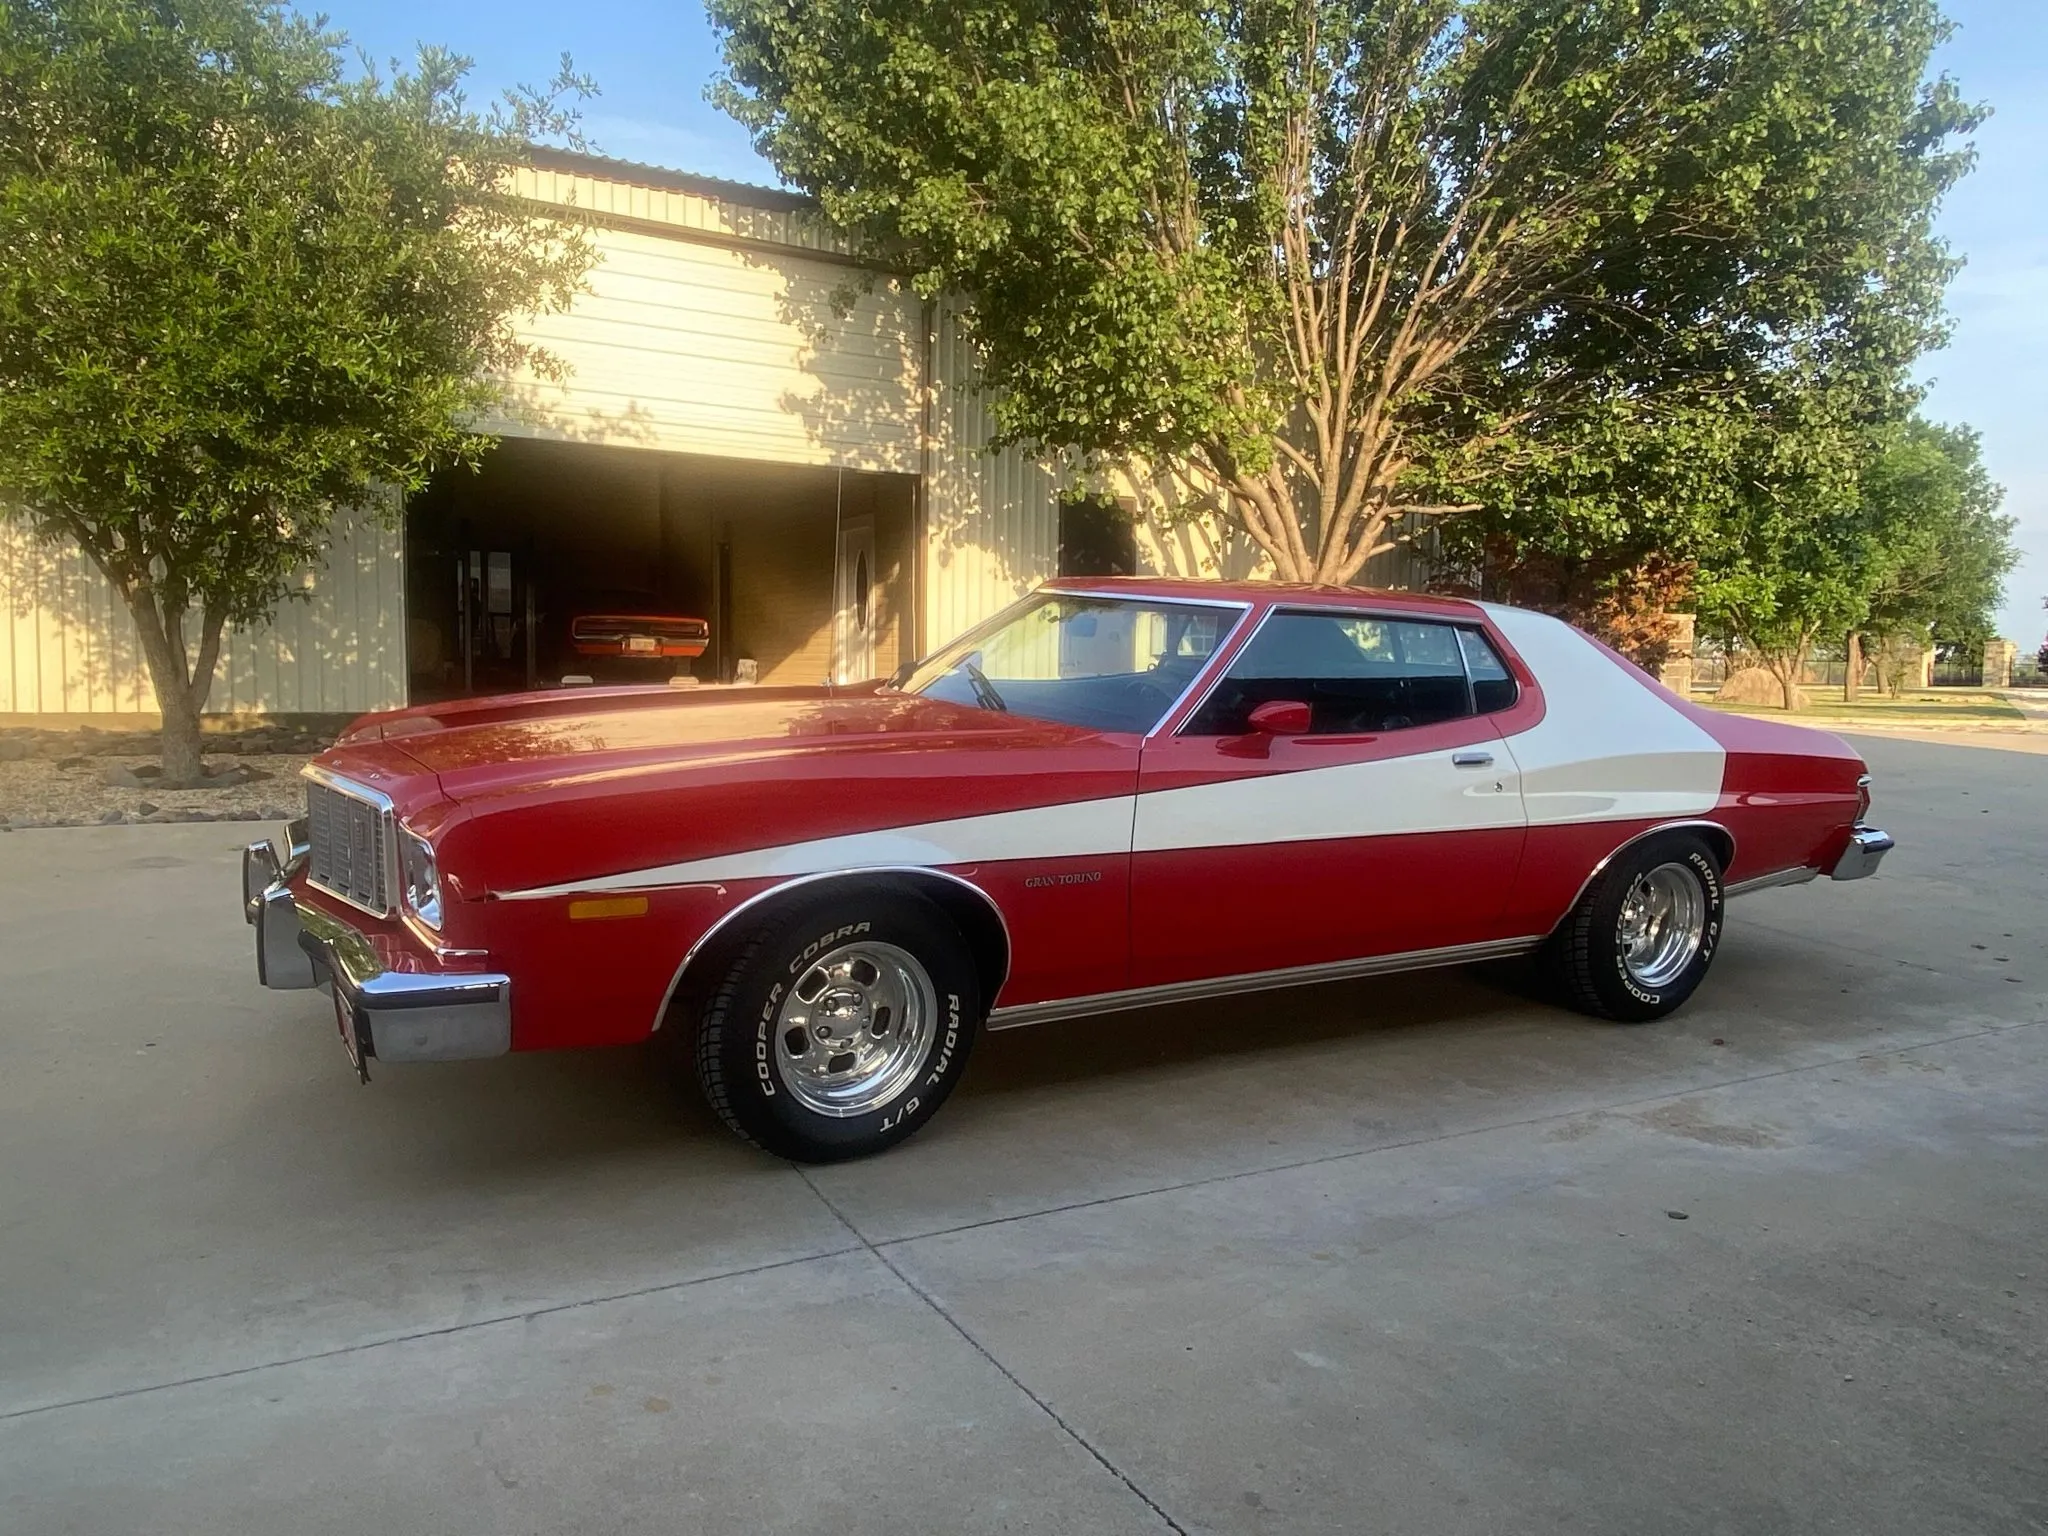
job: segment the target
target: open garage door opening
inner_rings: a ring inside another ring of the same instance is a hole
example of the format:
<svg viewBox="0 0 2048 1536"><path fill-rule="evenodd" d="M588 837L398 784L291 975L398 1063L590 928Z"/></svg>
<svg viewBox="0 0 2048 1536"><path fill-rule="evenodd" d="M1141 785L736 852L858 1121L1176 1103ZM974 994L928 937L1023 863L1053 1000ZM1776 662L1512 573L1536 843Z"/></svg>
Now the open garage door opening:
<svg viewBox="0 0 2048 1536"><path fill-rule="evenodd" d="M408 678L413 702L595 682L817 684L885 676L910 657L916 640L912 600L914 476L767 463L576 443L507 439L476 470L447 471L407 502Z"/></svg>

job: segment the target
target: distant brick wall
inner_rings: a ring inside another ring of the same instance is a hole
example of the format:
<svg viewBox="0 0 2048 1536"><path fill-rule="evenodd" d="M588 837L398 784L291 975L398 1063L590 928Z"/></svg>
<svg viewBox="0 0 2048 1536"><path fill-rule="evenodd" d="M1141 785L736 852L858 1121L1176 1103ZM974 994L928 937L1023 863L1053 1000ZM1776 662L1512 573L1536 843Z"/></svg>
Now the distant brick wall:
<svg viewBox="0 0 2048 1536"><path fill-rule="evenodd" d="M1660 682L1682 697L1689 694L1693 685L1693 653L1696 641L1696 615L1681 613L1670 615L1675 625L1669 653L1657 672Z"/></svg>

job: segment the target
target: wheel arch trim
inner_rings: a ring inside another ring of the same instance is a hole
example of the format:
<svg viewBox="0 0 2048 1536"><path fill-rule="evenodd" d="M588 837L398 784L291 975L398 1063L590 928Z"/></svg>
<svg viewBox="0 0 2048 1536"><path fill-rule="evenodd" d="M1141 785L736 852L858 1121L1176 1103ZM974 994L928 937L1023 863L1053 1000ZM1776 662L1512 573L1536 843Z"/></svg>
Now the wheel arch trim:
<svg viewBox="0 0 2048 1536"><path fill-rule="evenodd" d="M1577 907L1588 889L1613 862L1631 849L1650 839L1678 831L1703 831L1715 834L1724 846L1726 855L1722 862L1724 899L1727 892L1725 871L1733 865L1737 850L1737 842L1733 834L1723 823L1701 818L1689 818L1666 822L1646 829L1623 841L1601 858L1583 880L1554 922L1552 928L1564 922Z"/></svg>
<svg viewBox="0 0 2048 1536"><path fill-rule="evenodd" d="M940 882L974 898L993 920L1001 950L984 1003L990 1009L1008 977L1014 950L1009 925L999 905L987 891L966 878L927 865L856 866L791 876L740 901L722 914L692 943L673 974L655 1013L650 1034L659 1033L692 965L742 918L771 902L812 886L878 877ZM982 958L971 934L966 936L978 964Z"/></svg>

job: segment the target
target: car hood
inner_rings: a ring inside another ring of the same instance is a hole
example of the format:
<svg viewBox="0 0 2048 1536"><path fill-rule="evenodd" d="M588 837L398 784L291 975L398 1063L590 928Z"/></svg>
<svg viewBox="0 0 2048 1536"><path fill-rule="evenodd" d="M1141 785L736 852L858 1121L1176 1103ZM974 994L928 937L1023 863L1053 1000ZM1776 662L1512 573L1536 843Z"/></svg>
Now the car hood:
<svg viewBox="0 0 2048 1536"><path fill-rule="evenodd" d="M1133 791L1137 742L1076 727L886 691L872 684L863 689L576 690L415 709L362 720L317 764L387 794L411 828L437 842L445 877L463 897L530 889L752 848Z"/></svg>
<svg viewBox="0 0 2048 1536"><path fill-rule="evenodd" d="M865 688L737 688L695 691L658 688L559 691L415 708L359 721L338 743L339 756L402 758L435 777L444 796L458 803L495 794L687 767L826 752L928 750L952 744L982 750L1010 745L1050 745L1089 736L1083 729L869 687Z"/></svg>

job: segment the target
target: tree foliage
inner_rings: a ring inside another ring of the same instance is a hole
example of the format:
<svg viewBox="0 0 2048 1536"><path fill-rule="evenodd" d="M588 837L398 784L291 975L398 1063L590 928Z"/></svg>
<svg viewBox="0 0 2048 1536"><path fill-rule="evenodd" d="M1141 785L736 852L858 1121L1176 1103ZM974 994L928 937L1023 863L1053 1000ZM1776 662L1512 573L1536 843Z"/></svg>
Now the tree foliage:
<svg viewBox="0 0 2048 1536"><path fill-rule="evenodd" d="M0 504L51 540L76 540L130 607L164 716L166 774L187 779L198 770L198 716L211 687L223 626L268 616L322 551L336 510L370 505L382 487L416 487L433 466L476 456L483 444L468 424L499 398L491 378L548 363L516 338L513 316L568 302L590 258L579 232L539 221L508 193L504 174L533 138L572 127L562 102L582 85L566 72L547 93L521 92L486 113L470 108L459 87L468 62L431 48L389 78L343 70L343 39L267 0L0 0Z"/></svg>
<svg viewBox="0 0 2048 1536"><path fill-rule="evenodd" d="M1860 492L1877 551L1863 628L1878 638L1908 633L1943 644L1978 647L1991 636L2004 580L2017 563L2013 518L1999 514L2005 494L1983 466L1979 436L1969 428L1938 424L1916 417L1883 433L1861 476Z"/></svg>
<svg viewBox="0 0 2048 1536"><path fill-rule="evenodd" d="M1819 637L1869 636L1887 653L1933 641L1980 645L1988 634L2004 578L2018 558L2011 541L2014 520L1998 515L2004 492L1988 479L1973 431L1914 417L1871 425L1817 420L1761 440L1766 453L1704 545L1700 606L1710 628L1756 653L1790 689Z"/></svg>
<svg viewBox="0 0 2048 1536"><path fill-rule="evenodd" d="M1786 367L1822 368L1847 355L1863 373L1895 374L1932 339L1949 261L1928 227L1934 203L1968 162L1955 140L1976 118L1946 82L1922 83L1942 23L1932 0L1157 0L1114 6L1055 0L710 0L728 64L718 97L786 176L914 274L924 293L962 293L997 418L1009 438L1087 458L1137 462L1220 492L1283 577L1348 582L1407 514L1466 511L1489 481L1548 468L1644 430L1675 445L1683 422L1737 419Z"/></svg>

